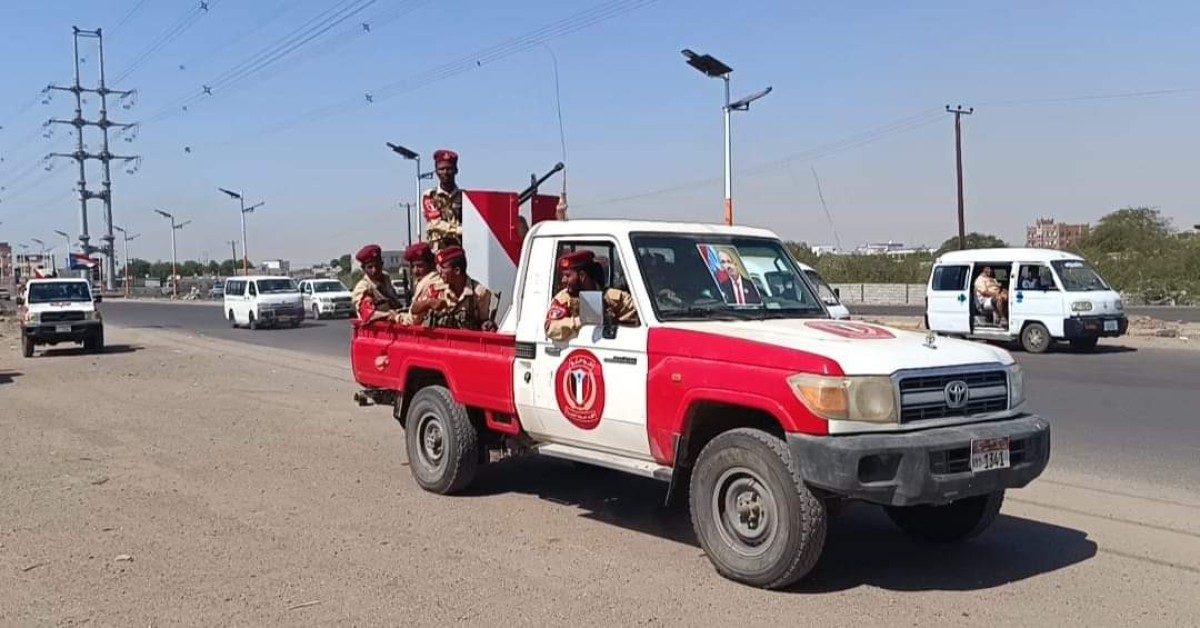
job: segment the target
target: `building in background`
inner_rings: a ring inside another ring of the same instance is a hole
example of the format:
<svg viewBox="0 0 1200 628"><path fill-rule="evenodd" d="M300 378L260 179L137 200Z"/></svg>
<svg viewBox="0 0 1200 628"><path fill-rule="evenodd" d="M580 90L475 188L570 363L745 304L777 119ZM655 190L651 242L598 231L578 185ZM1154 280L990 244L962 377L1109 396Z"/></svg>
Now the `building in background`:
<svg viewBox="0 0 1200 628"><path fill-rule="evenodd" d="M7 283L12 279L13 273L13 265L12 250L10 244L6 242L0 242L0 284Z"/></svg>
<svg viewBox="0 0 1200 628"><path fill-rule="evenodd" d="M854 252L859 255L880 255L901 256L929 252L928 247L921 246L907 247L903 244L889 240L885 243L867 243L856 248Z"/></svg>
<svg viewBox="0 0 1200 628"><path fill-rule="evenodd" d="M1027 227L1026 246L1030 248L1065 249L1075 247L1088 234L1089 224L1077 224L1057 223L1051 218L1039 218L1033 226Z"/></svg>
<svg viewBox="0 0 1200 628"><path fill-rule="evenodd" d="M287 275L290 270L290 262L286 260L264 260L260 267L262 272L271 274L282 275Z"/></svg>

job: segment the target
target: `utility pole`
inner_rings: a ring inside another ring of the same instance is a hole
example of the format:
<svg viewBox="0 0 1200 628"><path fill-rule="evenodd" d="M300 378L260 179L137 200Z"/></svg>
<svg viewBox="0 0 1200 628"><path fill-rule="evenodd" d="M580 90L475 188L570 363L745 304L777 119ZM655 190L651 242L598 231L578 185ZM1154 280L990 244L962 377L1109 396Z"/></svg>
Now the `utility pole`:
<svg viewBox="0 0 1200 628"><path fill-rule="evenodd" d="M413 203L399 203L400 207L405 209L406 213L407 235L407 246L411 247L413 243L412 228L412 215Z"/></svg>
<svg viewBox="0 0 1200 628"><path fill-rule="evenodd" d="M114 229L118 231L122 234L124 243L124 286L123 291L126 298L129 298L131 289L130 264L131 259L130 254L129 242L140 236L140 234L129 235L127 230L118 226L114 226Z"/></svg>
<svg viewBox="0 0 1200 628"><path fill-rule="evenodd" d="M946 111L954 114L955 126L956 165L957 179L958 211L959 250L966 250L966 237L964 211L963 177L962 164L961 137L961 126L960 119L961 115L969 115L973 114L973 107L965 110L959 105L953 109L947 104Z"/></svg>
<svg viewBox="0 0 1200 628"><path fill-rule="evenodd" d="M109 150L108 128L129 128L135 125L111 122L107 116L107 96L113 94L123 97L133 93L132 91L110 90L105 86L105 78L102 29L84 30L73 26L74 46L75 80L71 87L49 86L49 89L72 92L75 97L76 105L74 118L70 120L51 119L51 123L72 125L76 128L77 136L76 151L72 153L51 153L57 157L67 157L77 161L79 168L78 186L80 201L80 248L86 255L99 250L105 255L103 271L106 290L114 290L113 279L115 272L115 265L110 164L111 160L136 161L139 157L113 155ZM99 51L99 85L97 89L83 88L80 82L79 40L82 36L96 39ZM87 212L87 200L98 197L104 201L106 232L101 238L104 245L98 248L91 245ZM100 160L103 170L102 191L96 192L87 190L85 159ZM84 119L82 109L82 93L95 93L101 98L99 118L95 121ZM89 153L85 150L83 131L84 126L96 126L102 130L102 145L99 153ZM86 268L81 276L88 276Z"/></svg>
<svg viewBox="0 0 1200 628"><path fill-rule="evenodd" d="M222 192L239 202L241 222L242 248L243 250L243 276L248 276L248 249L246 241L246 230L245 215L252 212L257 208L265 204L265 201L260 202L248 208L245 205L244 193L241 191L236 192L222 188L217 188Z"/></svg>
<svg viewBox="0 0 1200 628"><path fill-rule="evenodd" d="M233 267L234 273L236 273L236 267L237 255L236 248L237 240L231 240L227 242L231 245L231 259Z"/></svg>
<svg viewBox="0 0 1200 628"><path fill-rule="evenodd" d="M175 231L179 230L191 222L190 220L180 223L176 223L173 215L161 210L155 209L154 211L170 221L171 225L171 240L172 262L172 299L178 299L178 276Z"/></svg>

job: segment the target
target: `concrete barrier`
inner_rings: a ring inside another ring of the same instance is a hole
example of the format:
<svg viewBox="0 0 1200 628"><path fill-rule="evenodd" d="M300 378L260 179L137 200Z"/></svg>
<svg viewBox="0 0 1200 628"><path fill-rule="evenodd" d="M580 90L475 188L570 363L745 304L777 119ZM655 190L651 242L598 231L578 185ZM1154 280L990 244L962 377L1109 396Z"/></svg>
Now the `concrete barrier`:
<svg viewBox="0 0 1200 628"><path fill-rule="evenodd" d="M924 305L926 286L922 284L897 284L865 283L839 284L835 283L830 285L840 291L840 300L846 305Z"/></svg>

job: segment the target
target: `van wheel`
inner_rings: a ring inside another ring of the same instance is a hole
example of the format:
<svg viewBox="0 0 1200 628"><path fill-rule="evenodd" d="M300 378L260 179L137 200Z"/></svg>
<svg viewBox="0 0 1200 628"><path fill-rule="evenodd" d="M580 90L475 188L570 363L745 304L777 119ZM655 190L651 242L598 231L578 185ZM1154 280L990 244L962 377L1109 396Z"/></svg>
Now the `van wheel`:
<svg viewBox="0 0 1200 628"><path fill-rule="evenodd" d="M237 328L238 326L234 313L231 308L228 312L228 320L232 328Z"/></svg>
<svg viewBox="0 0 1200 628"><path fill-rule="evenodd" d="M1098 343L1099 338L1083 338L1079 339L1074 339L1070 341L1070 345L1073 350L1081 352L1090 352L1094 350Z"/></svg>
<svg viewBox="0 0 1200 628"><path fill-rule="evenodd" d="M1036 322L1031 322L1023 330L1020 337L1020 341L1023 349L1027 352L1037 354L1044 353L1050 346L1052 339L1047 329L1043 324Z"/></svg>
<svg viewBox="0 0 1200 628"><path fill-rule="evenodd" d="M23 336L22 341L22 349L23 357L28 358L32 357L34 352L35 347L34 342L31 337Z"/></svg>
<svg viewBox="0 0 1200 628"><path fill-rule="evenodd" d="M419 486L425 490L444 495L459 492L473 481L479 466L479 434L469 418L465 407L455 401L447 388L438 385L424 387L414 395L408 408L405 424L406 450L412 474Z"/></svg>
<svg viewBox="0 0 1200 628"><path fill-rule="evenodd" d="M709 442L700 453L690 481L690 509L694 530L710 561L722 576L738 582L769 589L784 587L802 578L815 566L822 551L826 534L827 516L824 506L801 481L797 467L783 441L760 430L740 428L722 433Z"/></svg>
<svg viewBox="0 0 1200 628"><path fill-rule="evenodd" d="M249 329L254 330L259 329L259 325L257 320L253 312L248 312L248 323Z"/></svg>
<svg viewBox="0 0 1200 628"><path fill-rule="evenodd" d="M320 320L321 318L320 310L318 305L314 304L312 307L312 315L314 320Z"/></svg>
<svg viewBox="0 0 1200 628"><path fill-rule="evenodd" d="M945 505L925 505L898 507L884 507L889 518L900 528L910 535L930 541L947 543L969 539L983 532L993 523L1001 508L1005 492L1001 490L989 494L960 499Z"/></svg>

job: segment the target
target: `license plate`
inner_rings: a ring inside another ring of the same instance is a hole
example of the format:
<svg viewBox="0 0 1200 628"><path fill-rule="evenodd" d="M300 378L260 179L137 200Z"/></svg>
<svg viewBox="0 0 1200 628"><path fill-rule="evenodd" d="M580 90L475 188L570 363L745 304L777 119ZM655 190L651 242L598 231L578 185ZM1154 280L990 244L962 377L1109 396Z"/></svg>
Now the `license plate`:
<svg viewBox="0 0 1200 628"><path fill-rule="evenodd" d="M68 324L69 325L56 325L55 329L56 333L70 333L72 330L72 326Z"/></svg>
<svg viewBox="0 0 1200 628"><path fill-rule="evenodd" d="M1104 329L1106 332L1111 331L1117 331L1119 327L1118 321L1114 320L1105 320L1104 323Z"/></svg>
<svg viewBox="0 0 1200 628"><path fill-rule="evenodd" d="M1010 467L1010 443L1007 437L983 439L973 440L971 444L971 472L980 472Z"/></svg>

